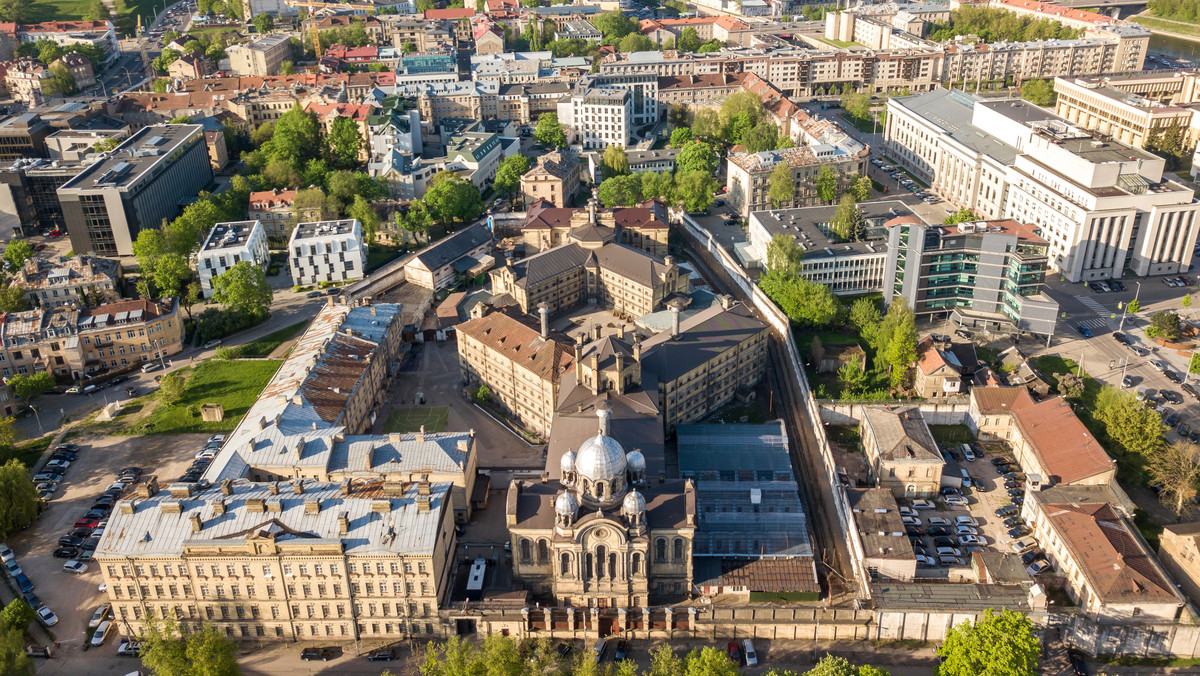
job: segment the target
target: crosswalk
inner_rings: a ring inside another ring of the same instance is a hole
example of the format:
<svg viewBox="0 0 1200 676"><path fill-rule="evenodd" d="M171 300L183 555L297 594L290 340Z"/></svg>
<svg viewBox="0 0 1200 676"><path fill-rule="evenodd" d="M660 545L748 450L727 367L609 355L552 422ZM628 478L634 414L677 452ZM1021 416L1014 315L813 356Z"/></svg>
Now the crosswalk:
<svg viewBox="0 0 1200 676"><path fill-rule="evenodd" d="M1081 326L1094 329L1110 327L1111 325L1108 319L1097 318L1090 319L1080 320L1073 322L1074 325Z"/></svg>
<svg viewBox="0 0 1200 676"><path fill-rule="evenodd" d="M1117 314L1115 311L1108 308L1091 296L1081 295L1075 295L1074 299L1098 315L1098 318L1082 320L1075 322L1078 325L1090 328L1108 328L1115 329L1119 322L1119 318L1111 318L1111 315Z"/></svg>

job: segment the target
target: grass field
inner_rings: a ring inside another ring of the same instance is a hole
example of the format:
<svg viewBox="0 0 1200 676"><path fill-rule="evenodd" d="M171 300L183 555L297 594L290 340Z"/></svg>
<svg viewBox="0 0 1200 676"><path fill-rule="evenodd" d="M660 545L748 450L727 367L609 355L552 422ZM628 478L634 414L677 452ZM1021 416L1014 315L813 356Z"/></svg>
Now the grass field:
<svg viewBox="0 0 1200 676"><path fill-rule="evenodd" d="M117 434L147 434L218 433L232 431L281 364L281 360L243 361L209 360L188 372L183 396L180 401L169 406L156 406L147 417L127 423L127 427L113 429ZM207 403L220 403L224 408L224 420L220 422L205 422L200 417L199 406ZM157 394L151 394L130 403L146 405ZM128 407L118 422L131 415Z"/></svg>
<svg viewBox="0 0 1200 676"><path fill-rule="evenodd" d="M423 424L425 432L439 432L444 431L447 425L449 407L444 406L440 407L429 407L394 409L388 417L384 431L388 433L404 433L419 432Z"/></svg>
<svg viewBox="0 0 1200 676"><path fill-rule="evenodd" d="M31 468L50 445L54 435L48 435L39 438L18 443L11 449L0 450L0 465L6 464L10 460L15 458L25 464L27 468Z"/></svg>
<svg viewBox="0 0 1200 676"><path fill-rule="evenodd" d="M308 319L288 326L240 346L230 348L231 351L235 352L237 357L266 357L281 344L301 333L308 323Z"/></svg>
<svg viewBox="0 0 1200 676"><path fill-rule="evenodd" d="M1133 16L1131 20L1149 29L1189 36L1200 36L1200 25L1178 22L1143 16Z"/></svg>

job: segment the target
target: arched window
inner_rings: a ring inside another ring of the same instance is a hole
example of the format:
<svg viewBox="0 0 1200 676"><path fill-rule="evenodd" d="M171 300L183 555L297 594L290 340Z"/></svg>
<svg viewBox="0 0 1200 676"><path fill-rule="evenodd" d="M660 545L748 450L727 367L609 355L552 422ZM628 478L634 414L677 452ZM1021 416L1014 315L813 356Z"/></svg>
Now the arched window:
<svg viewBox="0 0 1200 676"><path fill-rule="evenodd" d="M634 575L642 575L642 555L636 552L632 555L631 566L631 573Z"/></svg>
<svg viewBox="0 0 1200 676"><path fill-rule="evenodd" d="M597 547L595 557L595 577L598 579L604 579L604 572L606 557L606 548L602 545Z"/></svg>
<svg viewBox="0 0 1200 676"><path fill-rule="evenodd" d="M665 562L667 558L667 544L665 539L660 538L655 541L655 562Z"/></svg>
<svg viewBox="0 0 1200 676"><path fill-rule="evenodd" d="M560 563L560 575L566 577L570 577L570 555L565 552L561 554Z"/></svg>
<svg viewBox="0 0 1200 676"><path fill-rule="evenodd" d="M594 487L593 495L599 499L604 497L604 482L597 482Z"/></svg>
<svg viewBox="0 0 1200 676"><path fill-rule="evenodd" d="M548 541L543 539L538 541L537 562L540 565L544 565L549 564L549 554Z"/></svg>
<svg viewBox="0 0 1200 676"><path fill-rule="evenodd" d="M584 569L582 574L585 579L590 579L593 575L593 554L589 552L584 554Z"/></svg>
<svg viewBox="0 0 1200 676"><path fill-rule="evenodd" d="M684 555L684 542L682 538L675 538L673 546L673 560L677 563L682 562Z"/></svg>
<svg viewBox="0 0 1200 676"><path fill-rule="evenodd" d="M608 566L608 575L610 579L617 579L617 557L615 553L609 555Z"/></svg>
<svg viewBox="0 0 1200 676"><path fill-rule="evenodd" d="M522 563L532 563L532 544L530 540L522 538L519 545L520 553L520 558Z"/></svg>

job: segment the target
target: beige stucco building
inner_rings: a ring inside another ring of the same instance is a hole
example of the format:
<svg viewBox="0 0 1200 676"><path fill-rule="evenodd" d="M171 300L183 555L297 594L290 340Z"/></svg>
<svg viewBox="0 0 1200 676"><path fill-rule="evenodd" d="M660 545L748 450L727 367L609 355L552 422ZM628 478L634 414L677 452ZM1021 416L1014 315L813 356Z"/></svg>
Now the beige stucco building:
<svg viewBox="0 0 1200 676"><path fill-rule="evenodd" d="M1200 603L1200 534L1200 523L1196 522L1166 525L1160 535L1158 555L1162 564L1187 597L1194 603Z"/></svg>
<svg viewBox="0 0 1200 676"><path fill-rule="evenodd" d="M289 35L276 34L261 38L247 45L236 45L227 50L231 69L236 76L266 77L278 74L282 62L294 58Z"/></svg>
<svg viewBox="0 0 1200 676"><path fill-rule="evenodd" d="M748 218L751 212L770 209L776 206L769 197L769 179L776 166L782 163L789 167L792 175L793 194L791 200L777 206L785 208L826 204L818 195L817 179L822 170L828 168L833 171L839 193L844 190L853 176L867 174L866 167L870 149L845 135L834 145L807 146L755 153L731 153L727 159L729 202L743 218Z"/></svg>
<svg viewBox="0 0 1200 676"><path fill-rule="evenodd" d="M870 474L877 486L890 490L896 498L927 498L938 494L945 462L918 406L861 406L861 439L870 469Z"/></svg>
<svg viewBox="0 0 1200 676"><path fill-rule="evenodd" d="M538 157L536 164L520 178L520 193L528 206L541 199L557 207L566 207L580 186L581 163L575 154L568 151L546 153Z"/></svg>
<svg viewBox="0 0 1200 676"><path fill-rule="evenodd" d="M656 200L645 201L636 207L601 209L596 200L589 200L587 209L555 208L543 203L530 204L522 231L528 252L542 251L575 241L584 244L591 242L615 242L633 247L655 256L664 257L668 252L668 217L666 205Z"/></svg>
<svg viewBox="0 0 1200 676"><path fill-rule="evenodd" d="M1055 113L1071 122L1111 137L1122 143L1141 148L1156 134L1161 134L1177 126L1182 137L1183 150L1188 153L1195 147L1200 136L1200 117L1194 104L1200 101L1200 93L1195 86L1181 86L1176 96L1166 101L1141 95L1140 91L1154 92L1156 83L1148 82L1143 87L1139 81L1144 78L1136 76L1102 77L1056 78L1054 82L1056 96ZM1184 72L1177 79L1197 80L1197 74Z"/></svg>
<svg viewBox="0 0 1200 676"><path fill-rule="evenodd" d="M121 281L121 267L119 261L83 255L68 258L60 256L46 259L28 259L23 266L13 274L11 284L26 291L31 301L44 308L74 305L94 305L118 300L120 296L118 285Z"/></svg>

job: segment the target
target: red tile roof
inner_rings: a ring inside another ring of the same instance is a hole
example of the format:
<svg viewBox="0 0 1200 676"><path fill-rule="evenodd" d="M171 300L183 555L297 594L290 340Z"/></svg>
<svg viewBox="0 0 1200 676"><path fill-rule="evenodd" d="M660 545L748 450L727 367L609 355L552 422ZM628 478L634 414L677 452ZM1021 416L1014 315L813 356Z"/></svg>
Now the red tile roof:
<svg viewBox="0 0 1200 676"><path fill-rule="evenodd" d="M1109 16L1088 11L1064 7L1051 3L1037 2L1033 0L993 0L994 4L1016 8L1045 15L1049 18L1054 17L1061 19L1067 19L1101 25L1113 24L1115 20Z"/></svg>
<svg viewBox="0 0 1200 676"><path fill-rule="evenodd" d="M557 382L562 373L571 368L574 362L573 346L564 335L560 341L553 336L549 339L543 339L538 329L502 311L495 311L457 326L459 336L469 336L542 379Z"/></svg>
<svg viewBox="0 0 1200 676"><path fill-rule="evenodd" d="M472 18L475 14L474 8L446 8L444 9L433 9L425 10L424 15L424 19L450 19L455 20L463 18Z"/></svg>
<svg viewBox="0 0 1200 676"><path fill-rule="evenodd" d="M262 210L290 206L296 197L297 190L275 190L252 192L249 197L249 205L250 209Z"/></svg>

